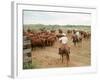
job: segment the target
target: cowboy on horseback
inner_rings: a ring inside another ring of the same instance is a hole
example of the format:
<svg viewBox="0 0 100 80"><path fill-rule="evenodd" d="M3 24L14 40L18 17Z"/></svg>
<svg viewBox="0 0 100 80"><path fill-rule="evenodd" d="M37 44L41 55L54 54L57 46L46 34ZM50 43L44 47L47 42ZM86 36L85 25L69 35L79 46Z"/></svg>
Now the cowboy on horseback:
<svg viewBox="0 0 100 80"><path fill-rule="evenodd" d="M79 31L77 32L76 33L77 36L79 41L82 41L82 36Z"/></svg>
<svg viewBox="0 0 100 80"><path fill-rule="evenodd" d="M80 33L79 32L78 30L76 33L76 35L78 39L78 41L81 37Z"/></svg>
<svg viewBox="0 0 100 80"><path fill-rule="evenodd" d="M67 43L68 43L68 39L65 33L62 33L62 37L59 38L60 44L61 44L59 49L59 53L62 57L62 63L63 61L63 57L65 54L67 61L67 66L69 63L69 59L70 61L69 56L70 52L70 48Z"/></svg>
<svg viewBox="0 0 100 80"><path fill-rule="evenodd" d="M82 42L82 37L79 31L75 32L73 32L72 37L72 39L73 41L75 47L77 43Z"/></svg>

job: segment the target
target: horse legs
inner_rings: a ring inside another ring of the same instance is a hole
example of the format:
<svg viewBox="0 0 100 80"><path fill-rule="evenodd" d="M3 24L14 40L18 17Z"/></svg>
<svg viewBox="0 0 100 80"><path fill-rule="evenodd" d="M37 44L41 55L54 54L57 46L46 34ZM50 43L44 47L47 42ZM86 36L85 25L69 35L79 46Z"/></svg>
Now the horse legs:
<svg viewBox="0 0 100 80"><path fill-rule="evenodd" d="M63 53L62 55L62 64L63 62Z"/></svg>
<svg viewBox="0 0 100 80"><path fill-rule="evenodd" d="M68 67L69 65L69 63L70 59L69 54L66 54L67 64Z"/></svg>

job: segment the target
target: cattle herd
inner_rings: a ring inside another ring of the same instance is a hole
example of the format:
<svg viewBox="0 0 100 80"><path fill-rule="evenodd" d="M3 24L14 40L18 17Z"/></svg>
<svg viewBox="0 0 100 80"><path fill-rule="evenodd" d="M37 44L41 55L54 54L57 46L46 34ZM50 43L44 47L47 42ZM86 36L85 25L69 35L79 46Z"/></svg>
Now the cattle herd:
<svg viewBox="0 0 100 80"><path fill-rule="evenodd" d="M51 32L44 31L36 32L32 32L32 31L28 29L25 33L24 31L24 35L26 35L31 41L31 45L32 49L38 47L43 48L47 46L52 46L55 42L57 39L56 34L55 36L55 32L51 31Z"/></svg>
<svg viewBox="0 0 100 80"><path fill-rule="evenodd" d="M73 32L77 32L78 31L82 37L82 38L89 39L91 35L92 34L88 31L80 30L67 30L67 33L70 34L71 33L72 35Z"/></svg>
<svg viewBox="0 0 100 80"><path fill-rule="evenodd" d="M53 46L55 42L60 38L58 37L62 37L61 36L59 33L60 30L61 32L61 29L57 30L48 30L50 31L46 30L41 30L37 32L31 31L33 30L27 29L29 30L23 31L23 35L27 36L31 41L31 48L33 49L37 47L43 48L47 46ZM79 32L81 36L81 40L84 39L90 39L91 35L91 33L87 31L81 30L77 30L73 29L73 30L68 29L66 33L68 36L69 36L73 39L75 39L71 37L73 36L73 32L74 33L78 31ZM57 32L58 30L58 34ZM77 40L76 42L78 42Z"/></svg>

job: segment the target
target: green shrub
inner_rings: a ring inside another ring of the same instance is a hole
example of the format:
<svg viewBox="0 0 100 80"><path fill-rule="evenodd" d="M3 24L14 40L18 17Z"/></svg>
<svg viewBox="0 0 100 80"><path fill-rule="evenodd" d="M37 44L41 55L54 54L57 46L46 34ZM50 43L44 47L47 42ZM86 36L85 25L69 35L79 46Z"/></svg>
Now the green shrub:
<svg viewBox="0 0 100 80"><path fill-rule="evenodd" d="M38 68L37 62L36 61L32 61L32 63L23 63L23 69L31 69Z"/></svg>
<svg viewBox="0 0 100 80"><path fill-rule="evenodd" d="M24 63L23 65L23 69L32 69L33 67L34 66L30 63Z"/></svg>

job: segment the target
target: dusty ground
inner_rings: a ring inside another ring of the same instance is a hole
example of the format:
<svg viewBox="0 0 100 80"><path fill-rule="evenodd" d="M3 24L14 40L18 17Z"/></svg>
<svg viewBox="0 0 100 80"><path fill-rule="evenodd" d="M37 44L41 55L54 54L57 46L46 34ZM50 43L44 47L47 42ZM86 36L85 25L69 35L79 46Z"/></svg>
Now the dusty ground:
<svg viewBox="0 0 100 80"><path fill-rule="evenodd" d="M68 67L66 64L66 60L65 58L63 64L61 61L60 54L59 56L58 51L59 43L57 42L53 45L55 46L50 47L42 48L43 49L37 48L32 51L32 61L34 65L34 62L38 69L39 68L45 68L60 67ZM70 38L69 39L68 45L69 44L71 48L70 59L71 59L70 62L69 67L74 67L85 66L89 66L91 63L91 59L90 61L91 57L90 59L91 55L91 54L90 50L91 52L90 47L90 39L86 40L83 40L82 44L80 44L75 47L72 42Z"/></svg>

